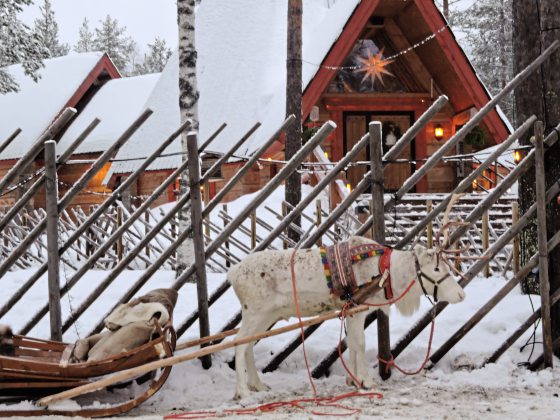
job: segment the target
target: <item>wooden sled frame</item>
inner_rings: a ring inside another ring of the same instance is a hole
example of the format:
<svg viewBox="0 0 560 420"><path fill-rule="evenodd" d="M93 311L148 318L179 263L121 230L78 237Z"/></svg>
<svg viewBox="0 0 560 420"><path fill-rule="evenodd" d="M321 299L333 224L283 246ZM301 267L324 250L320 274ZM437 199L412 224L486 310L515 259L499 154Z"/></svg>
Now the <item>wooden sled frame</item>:
<svg viewBox="0 0 560 420"><path fill-rule="evenodd" d="M172 357L176 344L176 335L172 327L162 328L157 324L157 337L148 342L129 351L114 355L97 362L67 363L73 346L61 342L31 338L24 336L14 336L15 356L0 356L0 395L6 396L15 395L21 400L36 400L40 397L82 386L111 374L143 365L161 359ZM156 393L166 381L171 371L171 365L160 369L155 369L148 372L151 383L143 393L131 399L105 407L70 410L52 410L47 408L0 410L0 417L54 415L93 417L102 417L120 414L135 408ZM140 375L128 379L137 379L144 376Z"/></svg>

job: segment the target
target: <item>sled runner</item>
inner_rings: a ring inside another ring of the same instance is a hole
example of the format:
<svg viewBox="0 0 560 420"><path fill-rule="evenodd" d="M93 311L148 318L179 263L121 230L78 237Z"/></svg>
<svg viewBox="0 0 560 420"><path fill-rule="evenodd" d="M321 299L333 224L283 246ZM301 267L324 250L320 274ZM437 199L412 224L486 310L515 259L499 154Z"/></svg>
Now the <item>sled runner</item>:
<svg viewBox="0 0 560 420"><path fill-rule="evenodd" d="M70 356L74 345L60 342L15 335L13 339L13 354L0 356L0 403L32 402L42 397L90 383L111 374L143 365L147 363L173 356L177 337L172 327L162 328L156 323L156 336L148 342L129 351L110 356L102 360L76 363L70 363ZM29 404L29 408L20 404L14 408L0 411L0 417L22 416L57 415L93 417L111 416L126 412L136 407L156 393L163 385L167 379L171 370L171 365L160 369L156 369L132 379L143 386L143 390L133 397L122 397L125 401L108 404L96 402L76 409L49 407L44 408ZM122 385L131 384L129 380L104 390L109 391Z"/></svg>

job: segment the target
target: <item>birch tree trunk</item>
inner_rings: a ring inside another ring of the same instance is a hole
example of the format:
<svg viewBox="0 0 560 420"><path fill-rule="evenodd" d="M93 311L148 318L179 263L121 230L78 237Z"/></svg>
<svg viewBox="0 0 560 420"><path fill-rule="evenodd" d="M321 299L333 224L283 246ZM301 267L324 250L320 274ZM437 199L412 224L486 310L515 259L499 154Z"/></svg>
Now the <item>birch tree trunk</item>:
<svg viewBox="0 0 560 420"><path fill-rule="evenodd" d="M182 123L189 119L192 121L192 129L197 131L199 126L198 115L198 104L199 94L197 86L196 72L197 54L195 43L195 10L196 0L177 0L179 39L179 106ZM176 276L178 276L194 263L194 246L191 234L187 240L178 248ZM183 232L191 225L190 209L186 206L178 213L179 223L179 231ZM180 181L180 194L184 195L188 189L188 170L182 174ZM183 132L181 139L182 143L183 160L188 159L187 152L187 132ZM190 282L196 282L194 275Z"/></svg>
<svg viewBox="0 0 560 420"><path fill-rule="evenodd" d="M516 73L532 61L555 40L560 40L560 2L556 0L513 0L514 28L513 34L514 42L514 69ZM540 69L515 91L516 121L520 124L533 113L545 124L545 135L560 123L560 52L556 51L548 60L544 62ZM560 177L560 141L556 145L547 150L545 162L547 188ZM521 208L523 212L535 201L535 179L533 171L529 171L521 180L519 187ZM550 253L549 268L550 292L552 293L560 287L560 248ZM537 230L533 224L530 229L526 229L522 238L522 263L526 262L529 256L537 251ZM547 229L549 237L560 229L560 207L554 200L547 208ZM560 305L556 304L551 310L553 339L560 336ZM538 280L536 285L525 285L525 291L538 292ZM529 138L522 139L522 144L529 144Z"/></svg>

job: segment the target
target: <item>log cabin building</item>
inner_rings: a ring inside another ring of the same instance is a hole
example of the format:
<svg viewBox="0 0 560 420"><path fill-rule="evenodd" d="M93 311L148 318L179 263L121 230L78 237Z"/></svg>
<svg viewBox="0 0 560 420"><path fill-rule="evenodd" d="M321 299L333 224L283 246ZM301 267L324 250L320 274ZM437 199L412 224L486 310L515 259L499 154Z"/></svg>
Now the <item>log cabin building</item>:
<svg viewBox="0 0 560 420"><path fill-rule="evenodd" d="M44 67L39 71L40 77L36 83L30 77L25 76L21 65L12 65L7 69L19 85L19 91L0 96L0 137L3 141L19 127L22 131L0 155L0 178L4 176L16 162L51 124L66 107L76 108L77 113L73 120L53 137L61 144L69 145L69 135L73 135L71 127L91 101L95 100L100 90L110 80L120 78L120 73L106 54L96 53L83 53L44 60ZM60 179L72 185L89 165L81 165L66 165L59 170ZM0 208L12 205L25 191L25 184L21 187L0 197ZM41 153L21 178L25 179L45 165ZM45 202L44 189L29 202L29 208L44 208ZM100 190L102 177L90 181L88 188ZM91 159L99 155L99 151L92 153L79 155L79 159ZM75 200L85 201L82 195ZM98 197L91 205L100 201ZM57 153L63 150L57 146Z"/></svg>
<svg viewBox="0 0 560 420"><path fill-rule="evenodd" d="M322 145L331 162L339 160L367 130L369 121L382 121L385 152L441 94L447 95L450 101L399 157L411 162L391 166L386 174L386 191L395 191L411 173L489 101L490 96L435 4L430 0L349 0L338 2L323 2L304 1L303 28L303 116L308 130L329 119L337 122L336 132ZM209 12L210 5L202 3L197 14L197 47L199 51L199 89L200 143L222 122L236 125L207 148L211 151L224 151L241 137L240 120L245 131L256 121L264 123L241 154L251 155L281 123L284 117L285 71L285 5L268 5L247 11L241 2L219 22L219 14ZM165 69L148 105L156 111L151 125L161 127L164 117L169 124L167 132L179 125L177 98L178 59L175 54ZM464 166L451 162L441 163L419 182L415 192L449 192L464 176ZM503 141L511 131L511 126L500 110L489 113L478 129L487 147ZM252 170L226 199L259 190L278 170L278 166L265 163ZM160 159L140 181L132 194L148 194L180 162L177 158ZM150 144L156 136L156 131L149 127L123 148L122 158L145 155L154 148ZM230 162L222 168L222 180L210 182L210 197L231 178L243 162ZM107 180L109 184L135 170L134 163L111 166ZM364 166L347 170L345 183L355 186L368 169ZM284 139L280 138L265 155L274 160L283 160ZM226 51L217 48L232 37L231 44L238 43L244 47ZM376 73L368 72L367 65L382 59L382 69ZM249 35L251 31L254 38L265 38L265 42L254 46L245 44ZM173 92L173 102L158 95L158 91ZM260 112L246 112L255 103L264 110ZM472 145L462 144L458 153L471 151ZM250 19L246 16L263 14L262 19ZM227 32L234 21L236 32ZM367 150L359 159L367 160ZM272 58L269 50L280 57ZM315 121L309 121L313 111Z"/></svg>
<svg viewBox="0 0 560 420"><path fill-rule="evenodd" d="M393 191L435 151L490 100L490 96L438 9L432 0L360 0L328 1L304 0L303 31L303 118L307 135L326 119L336 121L337 129L322 146L330 161L338 161L366 131L369 121L382 121L385 152L441 94L447 95L450 101L416 138L400 157L408 162L392 166L385 174L386 191ZM206 150L217 153L227 150L257 122L263 124L238 151L236 156L251 156L285 120L286 2L248 2L240 0L216 0L201 3L197 11L197 32L199 104L199 142L205 141L224 121L228 126ZM82 161L61 171L60 178L66 184L72 184L89 166L87 160L99 156L146 107L155 111L118 153L114 162L104 168L86 189L100 194L83 193L73 203L85 206L103 201L103 193L109 192L140 165L139 158L147 156L180 125L178 79L178 55L174 53L162 74L123 79L107 56L99 54L66 99L60 101L43 125L43 130L65 106L74 106L81 112L67 130L59 135L61 148L70 143L95 116L103 121L73 157ZM176 140L165 152L167 156L157 159L130 189L128 196L139 197L151 194L181 162L181 140ZM266 155L273 162L256 165L225 199L231 200L261 188L280 169L273 161L284 159L284 138L278 138ZM459 182L464 171L455 161L433 168L417 185L416 192L448 192ZM512 130L509 123L499 110L490 113L477 130L487 147L502 142ZM211 198L234 174L244 162L233 160L222 167L222 179L212 180L205 195ZM350 167L343 182L355 186L368 169L364 167ZM0 177L18 156L8 150L0 156ZM176 200L177 185L171 185L154 205ZM1 198L5 205L15 198L13 194ZM6 138L13 130L7 129L1 136ZM43 206L39 196L34 205ZM358 159L367 160L367 151Z"/></svg>

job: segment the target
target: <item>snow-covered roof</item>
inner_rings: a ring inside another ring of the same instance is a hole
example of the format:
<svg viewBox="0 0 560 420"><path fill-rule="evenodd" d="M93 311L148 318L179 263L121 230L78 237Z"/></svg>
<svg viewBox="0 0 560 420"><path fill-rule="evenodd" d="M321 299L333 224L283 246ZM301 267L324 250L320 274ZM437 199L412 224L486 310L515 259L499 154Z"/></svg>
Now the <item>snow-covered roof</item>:
<svg viewBox="0 0 560 420"><path fill-rule="evenodd" d="M56 147L61 153L74 141L95 118L100 118L100 123L77 149L75 153L83 153L102 152L112 145L117 138L123 133L145 108L146 102L155 85L159 78L160 73L133 77L114 79L109 81L102 86L85 108L71 124Z"/></svg>
<svg viewBox="0 0 560 420"><path fill-rule="evenodd" d="M30 146L43 132L48 127L84 81L102 57L102 53L82 53L44 60L45 67L38 71L41 77L37 83L25 75L21 65L14 65L7 67L7 71L12 75L19 85L20 89L16 92L0 95L0 141L4 140L18 128L22 130L20 134L0 156L1 160L20 158Z"/></svg>
<svg viewBox="0 0 560 420"><path fill-rule="evenodd" d="M518 141L514 141L502 154L498 159L498 162L503 166L507 168L512 169L517 166L514 160L514 155L515 149L519 148L519 144ZM482 162L486 161L495 150L501 145L497 145L478 151L473 154L473 159Z"/></svg>
<svg viewBox="0 0 560 420"><path fill-rule="evenodd" d="M196 16L196 44L198 53L197 80L200 93L199 108L200 130L200 142L207 139L224 121L228 126L208 148L209 151L223 151L240 139L247 130L257 122L263 124L238 153L248 155L257 150L281 124L285 117L287 1L239 0L213 0L199 4ZM132 158L145 156L181 124L178 106L178 58L176 52L168 63L152 94L145 105L155 111L143 126L120 151L118 158ZM340 33L360 0L348 0L332 2L323 0L304 0L303 29L303 87L307 85L318 70L317 66L309 63L321 63ZM157 160L149 169L160 169L177 167L180 162L180 155ZM113 163L110 173L124 173L133 171L139 165L138 161ZM175 141L166 152L180 152L180 141Z"/></svg>

